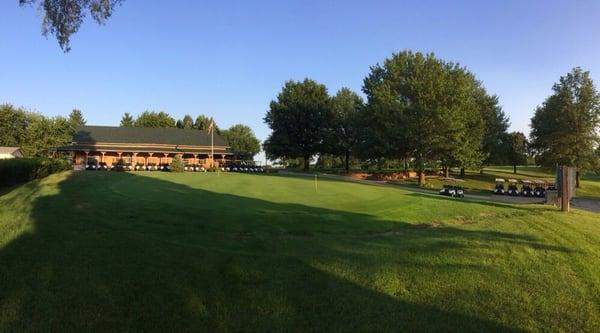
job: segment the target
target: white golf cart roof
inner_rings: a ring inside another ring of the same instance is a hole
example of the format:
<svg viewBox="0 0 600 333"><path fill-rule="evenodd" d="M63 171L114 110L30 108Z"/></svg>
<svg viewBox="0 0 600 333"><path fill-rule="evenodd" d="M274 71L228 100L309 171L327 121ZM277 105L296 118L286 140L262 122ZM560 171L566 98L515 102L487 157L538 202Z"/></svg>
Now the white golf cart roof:
<svg viewBox="0 0 600 333"><path fill-rule="evenodd" d="M508 182L511 183L517 183L517 180L515 179L508 179Z"/></svg>
<svg viewBox="0 0 600 333"><path fill-rule="evenodd" d="M499 183L503 183L506 181L502 178L497 178L496 177L495 182Z"/></svg>
<svg viewBox="0 0 600 333"><path fill-rule="evenodd" d="M529 180L522 180L520 181L524 184L530 184L533 182Z"/></svg>

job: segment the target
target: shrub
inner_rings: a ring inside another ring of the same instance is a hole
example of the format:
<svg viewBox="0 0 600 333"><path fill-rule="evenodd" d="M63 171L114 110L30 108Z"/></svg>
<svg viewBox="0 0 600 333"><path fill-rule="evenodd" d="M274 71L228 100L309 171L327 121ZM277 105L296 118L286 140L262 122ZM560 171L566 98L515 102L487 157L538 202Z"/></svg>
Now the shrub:
<svg viewBox="0 0 600 333"><path fill-rule="evenodd" d="M114 166L114 171L125 171L125 163L123 159L121 158L116 161L113 166Z"/></svg>
<svg viewBox="0 0 600 333"><path fill-rule="evenodd" d="M43 178L51 174L62 171L69 170L72 168L70 162L64 159L56 158L15 158L13 159L6 159L0 160L0 186L8 186L26 182L35 179Z"/></svg>
<svg viewBox="0 0 600 333"><path fill-rule="evenodd" d="M178 157L177 154L172 160L170 167L170 171L173 172L183 172L184 170L184 165L182 160L179 155Z"/></svg>

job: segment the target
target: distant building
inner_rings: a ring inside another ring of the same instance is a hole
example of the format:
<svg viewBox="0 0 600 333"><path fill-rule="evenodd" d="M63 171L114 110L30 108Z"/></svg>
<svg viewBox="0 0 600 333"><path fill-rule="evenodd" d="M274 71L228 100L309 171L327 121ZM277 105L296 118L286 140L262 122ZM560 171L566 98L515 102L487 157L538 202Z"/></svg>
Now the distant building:
<svg viewBox="0 0 600 333"><path fill-rule="evenodd" d="M186 164L197 164L208 167L215 165L225 164L227 159L231 159L233 154L225 140L214 132L213 139L213 146L211 151L211 135L208 131L192 129L164 128L121 127L99 126L82 126L77 129L73 137L72 144L55 148L54 151L70 153L74 165L84 165L90 163L105 163L109 166L121 159L126 163L147 165L156 164L171 163L172 158L179 155Z"/></svg>
<svg viewBox="0 0 600 333"><path fill-rule="evenodd" d="M23 157L22 150L18 147L4 147L0 146L0 159L8 159L12 158Z"/></svg>

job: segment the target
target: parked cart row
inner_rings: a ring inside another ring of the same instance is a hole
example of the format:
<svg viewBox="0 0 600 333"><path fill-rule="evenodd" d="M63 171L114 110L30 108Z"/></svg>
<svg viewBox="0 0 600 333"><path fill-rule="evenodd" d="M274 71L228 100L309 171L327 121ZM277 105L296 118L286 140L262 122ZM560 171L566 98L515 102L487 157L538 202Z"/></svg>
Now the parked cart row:
<svg viewBox="0 0 600 333"><path fill-rule="evenodd" d="M509 179L506 182L503 178L498 178L495 180L496 184L492 192L498 195L520 196L527 197L538 197L543 198L546 194L546 190L550 190L555 189L555 185L552 183L548 183L542 180L523 180L519 181L515 179ZM508 183L506 189L505 187L505 183Z"/></svg>

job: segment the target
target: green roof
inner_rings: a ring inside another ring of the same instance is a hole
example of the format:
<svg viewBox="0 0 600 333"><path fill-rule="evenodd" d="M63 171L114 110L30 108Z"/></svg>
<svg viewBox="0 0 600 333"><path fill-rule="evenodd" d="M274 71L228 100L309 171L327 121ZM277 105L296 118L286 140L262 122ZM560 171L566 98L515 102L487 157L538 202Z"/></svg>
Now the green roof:
<svg viewBox="0 0 600 333"><path fill-rule="evenodd" d="M166 128L119 127L103 126L82 126L77 128L73 138L74 144L116 143L137 144L155 144L178 145L203 146L211 146L211 136L208 131L204 130L190 129ZM214 146L219 146L223 147L227 146L226 140L214 132Z"/></svg>

